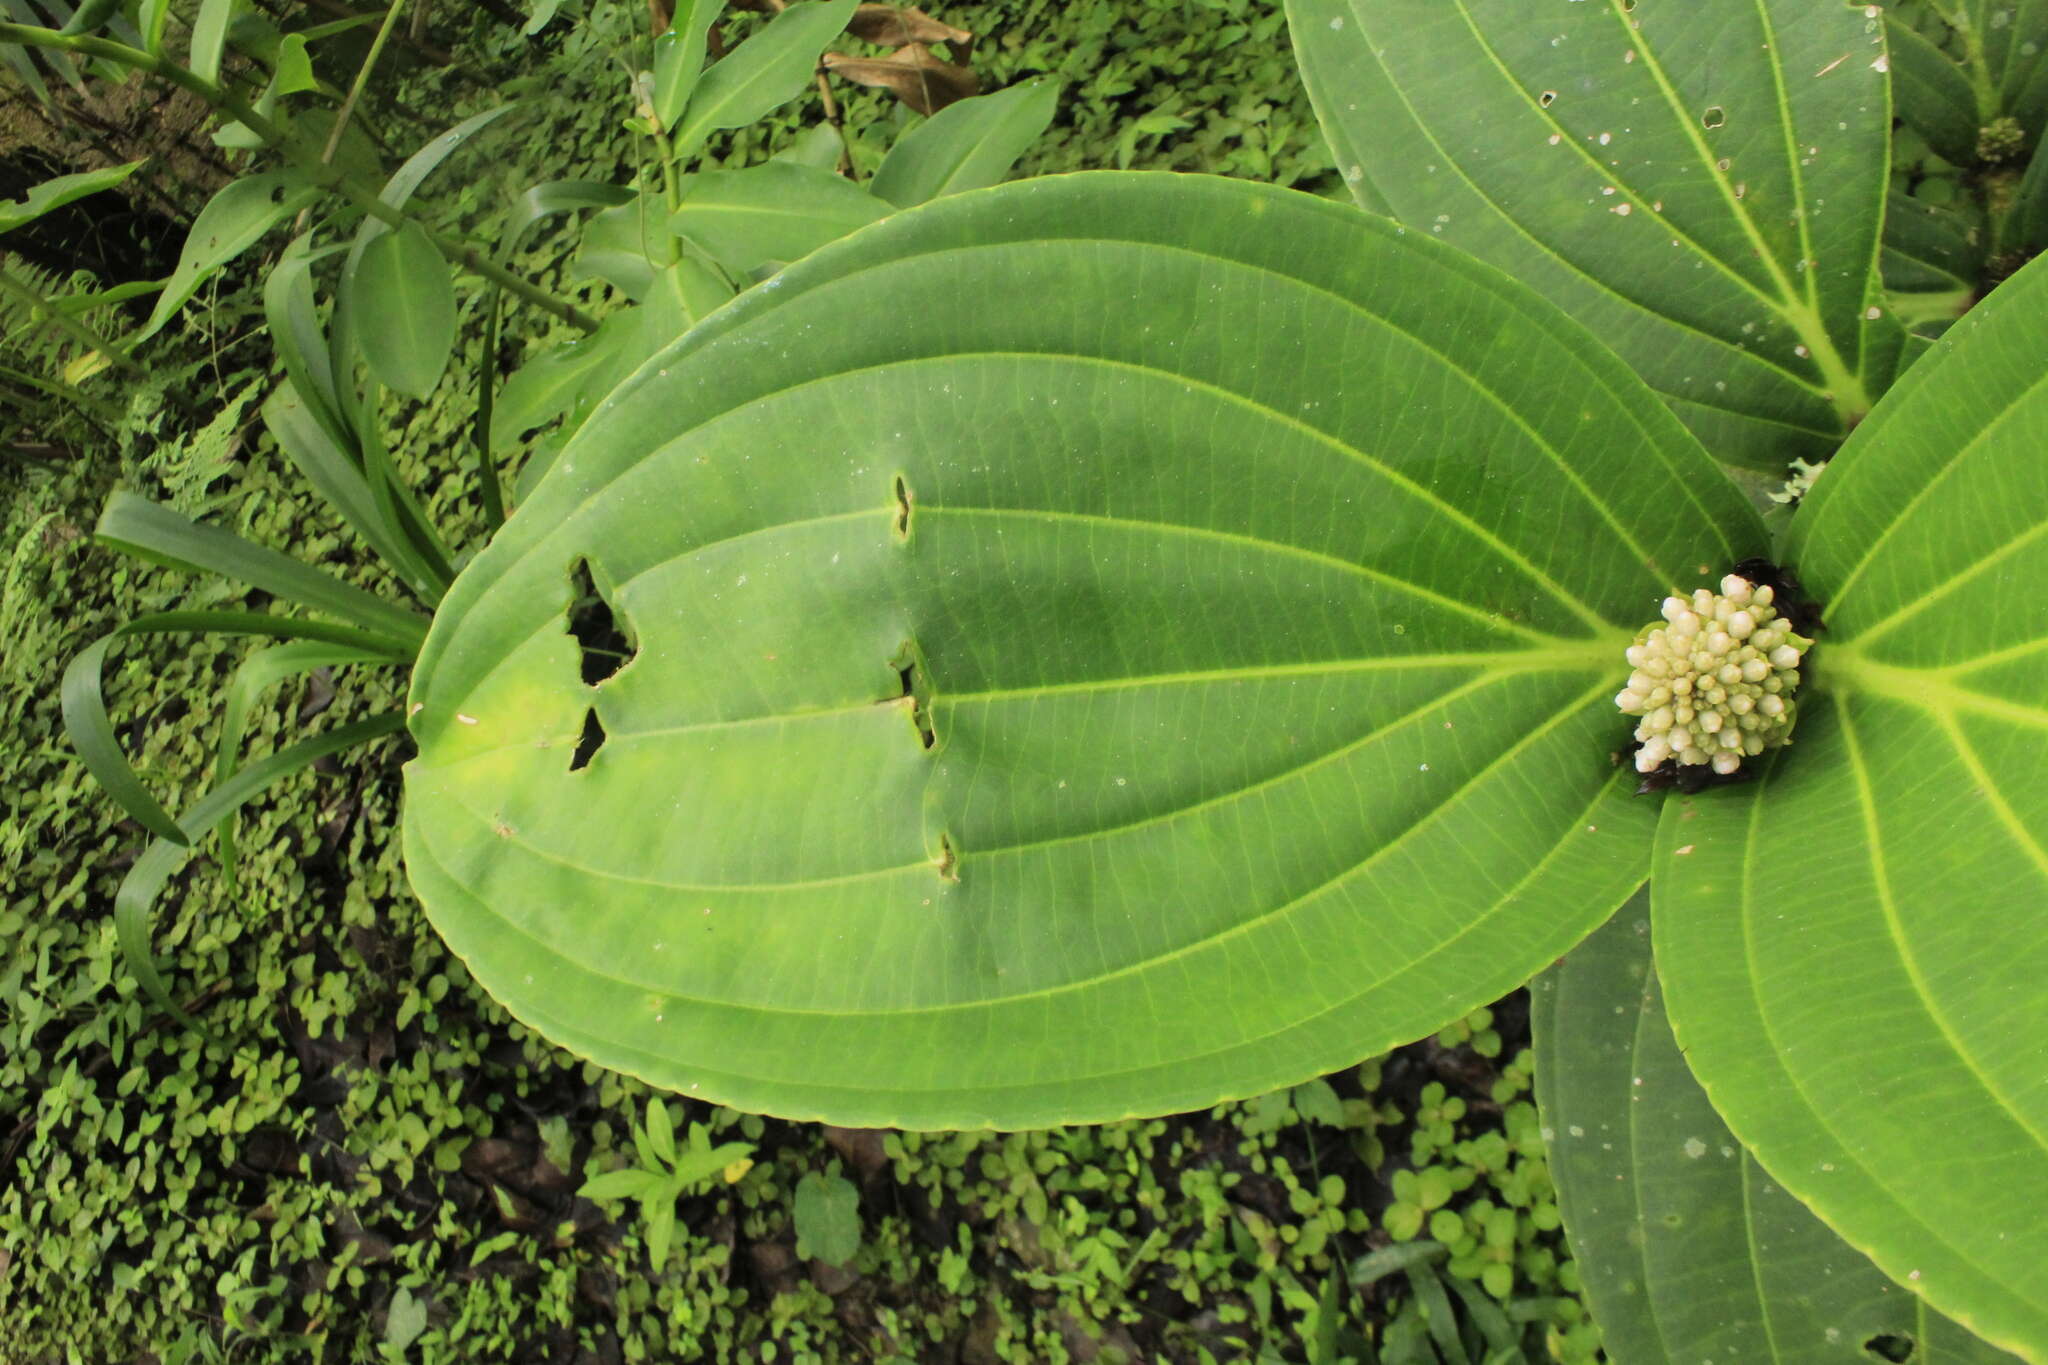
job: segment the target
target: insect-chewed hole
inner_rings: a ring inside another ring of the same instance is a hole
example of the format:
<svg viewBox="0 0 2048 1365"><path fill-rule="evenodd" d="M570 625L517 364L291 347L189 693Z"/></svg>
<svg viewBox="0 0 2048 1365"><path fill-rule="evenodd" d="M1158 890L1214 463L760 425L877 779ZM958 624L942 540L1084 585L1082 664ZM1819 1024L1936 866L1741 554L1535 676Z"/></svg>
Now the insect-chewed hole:
<svg viewBox="0 0 2048 1365"><path fill-rule="evenodd" d="M907 541L910 535L913 501L911 492L903 475L899 474L893 480L892 493L895 509L892 526L895 537L900 541Z"/></svg>
<svg viewBox="0 0 2048 1365"><path fill-rule="evenodd" d="M606 735L595 708L587 709L582 730L571 760L570 771L579 771L587 767L597 752L605 743Z"/></svg>
<svg viewBox="0 0 2048 1365"><path fill-rule="evenodd" d="M1917 1345L1912 1337L1904 1334L1881 1334L1867 1339L1863 1344L1864 1351L1870 1358L1891 1362L1895 1365L1902 1365L1917 1358Z"/></svg>
<svg viewBox="0 0 2048 1365"><path fill-rule="evenodd" d="M636 649L626 630L594 580L587 560L579 558L571 570L572 601L569 611L567 629L580 648L580 680L587 685L601 684L615 675L633 659Z"/></svg>
<svg viewBox="0 0 2048 1365"><path fill-rule="evenodd" d="M1726 119L1725 109L1721 106L1715 105L1706 108L1702 116L1702 123L1704 127L1710 130L1724 126Z"/></svg>
<svg viewBox="0 0 2048 1365"><path fill-rule="evenodd" d="M908 698L911 702L911 718L924 748L930 750L936 746L937 736L929 711L930 690L922 669L922 663L915 643L907 640L889 664L897 671L901 689L896 697L884 699L892 704Z"/></svg>

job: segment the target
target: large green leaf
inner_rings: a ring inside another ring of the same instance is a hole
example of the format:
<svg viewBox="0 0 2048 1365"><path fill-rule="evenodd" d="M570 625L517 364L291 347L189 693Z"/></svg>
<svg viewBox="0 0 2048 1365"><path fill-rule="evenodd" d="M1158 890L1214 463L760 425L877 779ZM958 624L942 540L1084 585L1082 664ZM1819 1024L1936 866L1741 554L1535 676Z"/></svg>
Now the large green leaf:
<svg viewBox="0 0 2048 1365"><path fill-rule="evenodd" d="M2033 1359L2048 1359L2048 928L2041 919L2048 868L2048 556L2048 367L2048 265L2036 261L1958 323L1854 435L1794 521L1788 550L1827 618L1796 740L1758 783L1671 804L1661 822L1656 868L1656 948L1676 1031L1716 1106L1769 1171L1893 1276L1978 1333Z"/></svg>
<svg viewBox="0 0 2048 1365"><path fill-rule="evenodd" d="M668 1087L760 1110L874 1125L1022 1126L1196 1107L1304 1079L1430 1029L1516 984L1587 931L1640 882L1653 813L1616 769L1618 651L1661 591L1694 584L1763 544L1755 515L1653 395L1591 337L1523 287L1425 237L1308 196L1204 177L1088 174L936 199L830 245L713 316L619 389L581 429L532 498L450 589L416 674L405 824L408 868L434 922L495 996L558 1043ZM583 561L638 652L610 681L587 686L562 618ZM572 767L588 719L606 736L586 767Z"/></svg>
<svg viewBox="0 0 2048 1365"><path fill-rule="evenodd" d="M1303 74L1338 163L1360 199L1510 271L1592 327L1654 386L1721 460L1766 469L1827 456L1891 380L1903 334L1884 311L1875 276L1891 126L1882 24L1876 10L1797 0L1702 5L1671 0L1588 0L1531 7L1526 0L1289 0L1288 9Z"/></svg>
<svg viewBox="0 0 2048 1365"><path fill-rule="evenodd" d="M1763 1171L1724 1126L1688 1068L1669 1027L1652 961L1648 896L1641 895L1530 986L1537 1089L1551 1165L1572 1248L1609 1360L1619 1365L1660 1365L1679 1360L1828 1364L1883 1359L1870 1346L1916 1347L1922 1363L2011 1362L2014 1358L1974 1339L1886 1278Z"/></svg>

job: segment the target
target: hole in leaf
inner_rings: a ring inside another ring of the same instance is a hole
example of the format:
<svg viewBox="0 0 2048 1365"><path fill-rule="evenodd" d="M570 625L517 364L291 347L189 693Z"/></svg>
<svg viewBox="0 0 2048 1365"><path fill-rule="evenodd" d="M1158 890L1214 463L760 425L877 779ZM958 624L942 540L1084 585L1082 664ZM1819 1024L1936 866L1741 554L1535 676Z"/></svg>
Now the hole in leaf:
<svg viewBox="0 0 2048 1365"><path fill-rule="evenodd" d="M889 665L898 672L901 689L897 696L886 700L893 702L907 698L911 700L911 718L924 748L931 749L936 746L936 734L928 711L929 689L925 684L922 666L914 642L906 641Z"/></svg>
<svg viewBox="0 0 2048 1365"><path fill-rule="evenodd" d="M1539 106L1546 108L1550 107L1558 97L1558 93L1554 90L1543 90L1539 96Z"/></svg>
<svg viewBox="0 0 2048 1365"><path fill-rule="evenodd" d="M587 710L582 731L572 757L570 772L579 771L587 767L598 750L603 746L607 737L594 707Z"/></svg>
<svg viewBox="0 0 2048 1365"><path fill-rule="evenodd" d="M958 871L958 857L949 833L942 832L939 837L939 854L934 864L940 879L957 884L960 879Z"/></svg>
<svg viewBox="0 0 2048 1365"><path fill-rule="evenodd" d="M1707 107L1702 116L1703 126L1708 129L1718 129L1724 125L1726 117L1724 107L1716 105Z"/></svg>
<svg viewBox="0 0 2048 1365"><path fill-rule="evenodd" d="M1873 1358L1892 1362L1896 1365L1904 1365L1915 1358L1916 1344L1912 1337L1902 1334L1881 1334L1867 1339L1863 1344L1865 1352Z"/></svg>
<svg viewBox="0 0 2048 1365"><path fill-rule="evenodd" d="M895 505L893 528L896 538L900 541L907 541L910 534L912 507L912 495L903 476L899 473L894 479L892 493Z"/></svg>
<svg viewBox="0 0 2048 1365"><path fill-rule="evenodd" d="M580 679L587 685L601 684L617 674L635 656L635 647L595 582L587 560L578 558L571 572L572 601L568 619L568 630L581 650Z"/></svg>

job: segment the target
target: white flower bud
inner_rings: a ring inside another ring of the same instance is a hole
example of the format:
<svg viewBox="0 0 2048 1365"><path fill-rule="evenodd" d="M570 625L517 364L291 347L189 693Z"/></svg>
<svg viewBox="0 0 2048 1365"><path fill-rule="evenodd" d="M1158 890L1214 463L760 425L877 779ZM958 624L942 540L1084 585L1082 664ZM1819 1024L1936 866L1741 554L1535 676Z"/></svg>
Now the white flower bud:
<svg viewBox="0 0 2048 1365"><path fill-rule="evenodd" d="M1682 766L1710 765L1722 776L1738 770L1743 757L1753 757L1788 741L1796 709L1789 701L1801 678L1797 669L1812 642L1795 634L1777 617L1772 589L1729 574L1717 594L1705 588L1665 598L1659 607L1664 623L1647 627L1625 651L1631 670L1626 687L1614 697L1620 711L1640 718L1636 767L1647 774L1674 760Z"/></svg>

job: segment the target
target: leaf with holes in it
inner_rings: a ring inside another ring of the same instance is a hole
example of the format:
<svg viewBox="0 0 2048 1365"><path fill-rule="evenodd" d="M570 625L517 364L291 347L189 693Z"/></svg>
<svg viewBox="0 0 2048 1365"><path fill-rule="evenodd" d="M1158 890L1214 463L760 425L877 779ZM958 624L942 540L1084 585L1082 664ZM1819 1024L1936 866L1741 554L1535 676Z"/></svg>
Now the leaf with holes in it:
<svg viewBox="0 0 2048 1365"><path fill-rule="evenodd" d="M1765 543L1755 514L1656 397L1590 336L1528 290L1440 244L1314 197L1209 177L1087 173L934 200L835 242L710 317L611 396L444 600L414 679L405 856L429 916L493 996L558 1044L687 1095L855 1126L1016 1127L1184 1110L1295 1083L1434 1029L1510 989L1576 941L1640 883L1654 812L1615 765L1623 647L1663 591L1699 584ZM629 642L585 657L564 620L579 565L592 580L583 636Z"/></svg>
<svg viewBox="0 0 2048 1365"><path fill-rule="evenodd" d="M2048 933L2040 914L2048 890L2048 483L2040 464L2048 439L2048 263L2034 262L1956 324L1855 433L1793 521L1787 552L1825 618L1795 739L1756 783L1671 802L1662 816L1655 865L1656 950L1674 1028L1715 1105L1765 1168L1888 1272L1976 1333L2033 1359L2048 1358Z"/></svg>
<svg viewBox="0 0 2048 1365"><path fill-rule="evenodd" d="M1339 166L1362 203L1470 251L1535 287L1593 329L1658 390L1720 460L1770 471L1794 458L1825 459L1890 381L1905 338L1885 309L1876 274L1891 125L1880 12L1809 0L1765 0L1722 6L1663 0L1586 0L1532 7L1524 0L1287 0L1301 71Z"/></svg>
<svg viewBox="0 0 2048 1365"><path fill-rule="evenodd" d="M2013 1365L2014 1357L1976 1340L1893 1283L1766 1174L1727 1130L1689 1070L1667 1022L1652 962L1648 896L1643 893L1530 986L1537 1095L1554 1180L1572 1249L1608 1360L1620 1365L1656 1365L1691 1359L1774 1365L1914 1359L1956 1365Z"/></svg>

